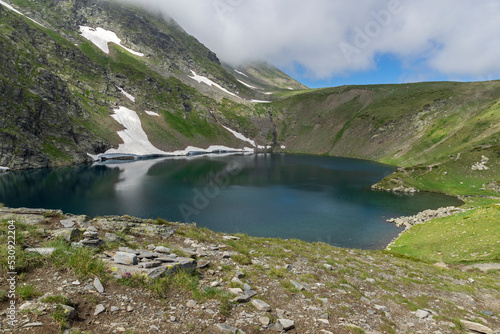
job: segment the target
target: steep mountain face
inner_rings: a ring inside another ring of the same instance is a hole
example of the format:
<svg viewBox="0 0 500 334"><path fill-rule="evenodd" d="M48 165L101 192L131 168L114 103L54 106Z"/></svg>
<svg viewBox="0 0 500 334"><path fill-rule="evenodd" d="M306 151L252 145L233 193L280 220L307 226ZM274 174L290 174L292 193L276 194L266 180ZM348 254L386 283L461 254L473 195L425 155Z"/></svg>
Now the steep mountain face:
<svg viewBox="0 0 500 334"><path fill-rule="evenodd" d="M271 127L268 115L254 112L252 103L243 97L246 91L251 96L254 92L241 84L221 66L217 57L172 21L166 21L140 10L100 1L17 1L12 4L29 18L2 7L1 16L2 70L0 74L1 100L0 127L0 165L12 168L35 168L91 161L87 154L97 155L119 145L124 140L116 134L125 128L112 117L117 107L124 106L136 112L149 141L159 150L169 152L184 149L190 145L206 148L210 145L224 145L240 149L250 144L237 139L229 129L246 133L255 138L260 136L263 145ZM83 37L81 25L93 30L103 27L106 33L115 33L123 41L119 43L134 51L129 52L116 44L109 43L107 53L100 49L96 42ZM210 86L213 81L219 88Z"/></svg>

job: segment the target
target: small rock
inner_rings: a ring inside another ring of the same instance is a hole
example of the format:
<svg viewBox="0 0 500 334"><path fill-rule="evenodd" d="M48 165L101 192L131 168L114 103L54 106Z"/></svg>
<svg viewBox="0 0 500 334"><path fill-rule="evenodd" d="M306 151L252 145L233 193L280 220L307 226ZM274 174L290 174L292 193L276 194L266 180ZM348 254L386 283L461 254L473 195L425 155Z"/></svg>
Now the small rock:
<svg viewBox="0 0 500 334"><path fill-rule="evenodd" d="M270 319L267 317L259 317L259 321L262 326L268 326L270 323Z"/></svg>
<svg viewBox="0 0 500 334"><path fill-rule="evenodd" d="M420 319L424 319L428 317L430 314L430 312L423 310L420 309L415 312L415 316Z"/></svg>
<svg viewBox="0 0 500 334"><path fill-rule="evenodd" d="M476 281L475 280L471 278L468 278L468 282L472 284Z"/></svg>
<svg viewBox="0 0 500 334"><path fill-rule="evenodd" d="M223 258L225 258L226 259L231 257L230 253L228 251L224 251L226 252L223 252Z"/></svg>
<svg viewBox="0 0 500 334"><path fill-rule="evenodd" d="M493 334L493 330L481 324L463 320L460 320L460 321L466 329L476 332L486 334Z"/></svg>
<svg viewBox="0 0 500 334"><path fill-rule="evenodd" d="M244 277L245 275L243 272L239 271L236 272L236 277L240 279Z"/></svg>
<svg viewBox="0 0 500 334"><path fill-rule="evenodd" d="M189 300L186 305L189 308L193 308L197 306L197 302L193 300Z"/></svg>
<svg viewBox="0 0 500 334"><path fill-rule="evenodd" d="M23 326L23 328L34 327L40 327L44 326L44 324L40 322L35 322L33 323L28 323Z"/></svg>
<svg viewBox="0 0 500 334"><path fill-rule="evenodd" d="M87 231L83 233L83 236L86 237L96 238L100 235L99 234L98 232L91 231Z"/></svg>
<svg viewBox="0 0 500 334"><path fill-rule="evenodd" d="M69 228L73 228L75 226L75 222L73 220L69 219L63 219L65 220L61 220L60 223L64 226L62 227Z"/></svg>
<svg viewBox="0 0 500 334"><path fill-rule="evenodd" d="M120 311L120 308L116 306L111 306L111 312L115 312Z"/></svg>
<svg viewBox="0 0 500 334"><path fill-rule="evenodd" d="M223 240L240 240L240 238L235 236L228 235L224 235L226 236L223 236Z"/></svg>
<svg viewBox="0 0 500 334"><path fill-rule="evenodd" d="M101 304L98 304L95 309L94 314L94 316L98 315L104 312L105 311L105 307Z"/></svg>
<svg viewBox="0 0 500 334"><path fill-rule="evenodd" d="M55 248L26 248L25 251L28 252L34 252L39 254L43 256L48 256L52 255L52 254L55 250Z"/></svg>
<svg viewBox="0 0 500 334"><path fill-rule="evenodd" d="M82 233L81 230L73 228L63 228L61 229L55 230L51 235L55 238L62 238L67 241L72 242L70 241L74 241L80 237Z"/></svg>
<svg viewBox="0 0 500 334"><path fill-rule="evenodd" d="M305 287L301 284L293 280L290 280L291 283L294 287L300 291L305 290Z"/></svg>
<svg viewBox="0 0 500 334"><path fill-rule="evenodd" d="M282 326L285 331L288 330L293 329L295 327L294 322L293 320L285 319L278 319L278 321L277 322Z"/></svg>
<svg viewBox="0 0 500 334"><path fill-rule="evenodd" d="M249 301L250 301L251 297L249 295L245 294L240 294L235 298L231 301L241 303L245 303Z"/></svg>
<svg viewBox="0 0 500 334"><path fill-rule="evenodd" d="M138 260L135 254L124 252L119 251L121 252L116 252L116 253L114 257L114 262L119 264L130 265L136 265L138 262Z"/></svg>
<svg viewBox="0 0 500 334"><path fill-rule="evenodd" d="M153 244L149 244L146 248L147 250L152 251L157 247Z"/></svg>
<svg viewBox="0 0 500 334"><path fill-rule="evenodd" d="M366 281L373 284L376 282L375 279L371 278L367 278Z"/></svg>
<svg viewBox="0 0 500 334"><path fill-rule="evenodd" d="M199 269L202 269L207 267L208 265L209 267L210 261L204 260L200 260L199 262L198 260L198 265L197 265Z"/></svg>
<svg viewBox="0 0 500 334"><path fill-rule="evenodd" d="M157 246L154 250L155 252L160 253L166 254L170 254L171 250L169 248L162 246Z"/></svg>
<svg viewBox="0 0 500 334"><path fill-rule="evenodd" d="M243 283L239 278L235 277L233 278L232 278L231 282L236 283L242 285L243 285Z"/></svg>
<svg viewBox="0 0 500 334"><path fill-rule="evenodd" d="M68 319L75 319L77 315L77 313L76 309L72 307L67 305L61 304L60 307L62 307L63 311L63 316Z"/></svg>
<svg viewBox="0 0 500 334"><path fill-rule="evenodd" d="M254 307L258 310L260 311L267 312L271 311L271 309L270 305L261 300L257 299L253 299L251 302Z"/></svg>
<svg viewBox="0 0 500 334"><path fill-rule="evenodd" d="M333 270L333 266L328 264L324 264L325 269L329 270Z"/></svg>
<svg viewBox="0 0 500 334"><path fill-rule="evenodd" d="M133 306L129 305L128 307L127 305L126 311L128 312L132 312L134 310Z"/></svg>
<svg viewBox="0 0 500 334"><path fill-rule="evenodd" d="M242 334L245 333L237 328L230 326L226 324L217 324L216 327L223 333L240 334Z"/></svg>
<svg viewBox="0 0 500 334"><path fill-rule="evenodd" d="M374 305L375 309L376 309L383 312L389 312L389 309L385 306L378 305Z"/></svg>
<svg viewBox="0 0 500 334"><path fill-rule="evenodd" d="M105 291L103 286L100 280L96 277L94 280L94 286L98 292L102 294Z"/></svg>
<svg viewBox="0 0 500 334"><path fill-rule="evenodd" d="M233 294L237 295L239 294L243 294L243 290L240 288L229 288L228 290Z"/></svg>

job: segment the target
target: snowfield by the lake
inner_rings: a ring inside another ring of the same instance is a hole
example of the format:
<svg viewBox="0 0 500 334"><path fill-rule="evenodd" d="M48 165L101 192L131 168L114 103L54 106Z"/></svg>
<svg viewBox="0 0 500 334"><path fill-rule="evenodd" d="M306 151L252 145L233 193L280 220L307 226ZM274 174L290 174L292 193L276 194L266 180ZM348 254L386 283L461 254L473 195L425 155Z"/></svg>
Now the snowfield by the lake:
<svg viewBox="0 0 500 334"><path fill-rule="evenodd" d="M246 137L240 133L229 128L221 124L224 128L230 132L237 138L243 141L245 141L249 143L253 146L256 147L255 141L250 139Z"/></svg>
<svg viewBox="0 0 500 334"><path fill-rule="evenodd" d="M185 156L202 154L221 153L253 153L255 149L246 147L242 149L238 149L220 145L212 145L205 149L193 146L189 146L185 149L172 152L168 152L158 149L150 142L146 132L142 129L141 121L138 114L133 110L122 106L114 110L113 118L125 128L117 133L124 142L117 147L107 150L104 154L93 155L89 154L94 160L111 159L115 159L128 156L133 159L150 156ZM242 135L225 127L229 131L233 133L237 138L255 145L255 143ZM160 116L159 114L146 111L147 115Z"/></svg>
<svg viewBox="0 0 500 334"><path fill-rule="evenodd" d="M89 27L85 26L80 26L80 31L83 37L90 41L107 54L109 54L109 50L108 43L115 43L129 52L137 56L142 57L144 56L144 54L133 50L121 45L121 39L112 31L106 30L100 27L94 28Z"/></svg>

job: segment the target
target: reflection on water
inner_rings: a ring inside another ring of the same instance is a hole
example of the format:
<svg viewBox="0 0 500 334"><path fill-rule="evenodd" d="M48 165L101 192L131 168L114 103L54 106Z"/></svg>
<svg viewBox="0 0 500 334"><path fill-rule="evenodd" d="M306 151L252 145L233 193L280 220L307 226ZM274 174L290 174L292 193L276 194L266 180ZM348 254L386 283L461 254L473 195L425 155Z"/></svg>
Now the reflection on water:
<svg viewBox="0 0 500 334"><path fill-rule="evenodd" d="M394 167L371 162L349 159L308 156L282 155L232 155L170 158L129 162L108 162L91 166L86 165L74 167L12 172L0 177L0 202L13 207L39 207L57 209L76 214L99 215L125 214L146 218L160 217L173 221L196 222L213 230L232 233L241 232L259 236L303 239L307 241L320 241L339 246L372 249L384 247L400 230L393 225L386 223L385 219L401 215L409 215L425 209L458 204L456 199L436 194L423 193L412 196L398 196L390 193L370 191L369 186L392 172Z"/></svg>

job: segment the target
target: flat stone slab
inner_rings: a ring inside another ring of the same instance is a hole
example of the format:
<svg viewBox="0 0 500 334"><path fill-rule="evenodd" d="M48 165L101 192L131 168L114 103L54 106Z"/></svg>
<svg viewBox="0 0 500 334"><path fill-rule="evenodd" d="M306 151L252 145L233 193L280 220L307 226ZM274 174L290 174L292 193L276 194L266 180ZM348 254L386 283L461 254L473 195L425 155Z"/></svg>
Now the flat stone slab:
<svg viewBox="0 0 500 334"><path fill-rule="evenodd" d="M160 254L153 252L150 251L140 250L138 255L136 256L139 258L144 258L151 259L159 257Z"/></svg>
<svg viewBox="0 0 500 334"><path fill-rule="evenodd" d="M460 320L460 321L466 329L479 333L488 334L492 334L494 333L493 330L481 324L463 320Z"/></svg>
<svg viewBox="0 0 500 334"><path fill-rule="evenodd" d="M169 248L162 246L158 246L153 250L158 253L170 254L171 251L170 248Z"/></svg>
<svg viewBox="0 0 500 334"><path fill-rule="evenodd" d="M48 256L52 255L52 254L55 250L55 248L26 248L25 251L28 252L33 252L38 253L44 256Z"/></svg>
<svg viewBox="0 0 500 334"><path fill-rule="evenodd" d="M73 228L75 226L75 222L73 220L69 219L63 219L65 220L61 220L60 222L63 226L65 228Z"/></svg>
<svg viewBox="0 0 500 334"><path fill-rule="evenodd" d="M135 254L123 252L116 252L114 258L113 257L114 262L118 264L131 265L136 265L138 262L137 256Z"/></svg>
<svg viewBox="0 0 500 334"><path fill-rule="evenodd" d="M265 302L261 300L257 299L253 299L251 302L254 307L258 310L260 311L267 312L271 311L271 306Z"/></svg>
<svg viewBox="0 0 500 334"><path fill-rule="evenodd" d="M431 315L431 313L427 311L419 309L415 312L415 316L420 319L424 319Z"/></svg>
<svg viewBox="0 0 500 334"><path fill-rule="evenodd" d="M98 304L95 309L94 314L94 316L98 315L102 313L106 310L104 306L102 304Z"/></svg>
<svg viewBox="0 0 500 334"><path fill-rule="evenodd" d="M288 330L293 329L295 327L294 322L293 320L285 319L278 319L277 323L278 323L282 326L285 331Z"/></svg>

